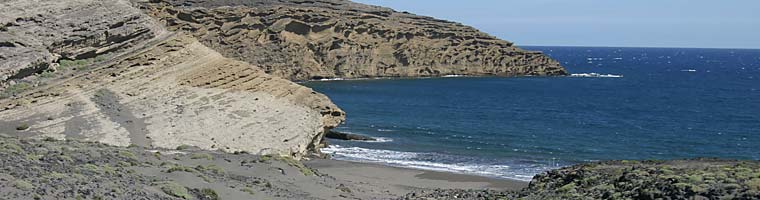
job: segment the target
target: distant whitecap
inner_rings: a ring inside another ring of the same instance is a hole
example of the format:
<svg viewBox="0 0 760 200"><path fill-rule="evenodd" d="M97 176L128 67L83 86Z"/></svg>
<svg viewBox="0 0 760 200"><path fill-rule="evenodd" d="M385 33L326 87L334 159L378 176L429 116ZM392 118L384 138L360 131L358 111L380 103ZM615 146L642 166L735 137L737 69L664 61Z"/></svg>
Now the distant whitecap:
<svg viewBox="0 0 760 200"><path fill-rule="evenodd" d="M572 74L569 76L574 77L585 77L602 78L620 78L624 76L622 75L608 74L590 73L580 73L578 74Z"/></svg>

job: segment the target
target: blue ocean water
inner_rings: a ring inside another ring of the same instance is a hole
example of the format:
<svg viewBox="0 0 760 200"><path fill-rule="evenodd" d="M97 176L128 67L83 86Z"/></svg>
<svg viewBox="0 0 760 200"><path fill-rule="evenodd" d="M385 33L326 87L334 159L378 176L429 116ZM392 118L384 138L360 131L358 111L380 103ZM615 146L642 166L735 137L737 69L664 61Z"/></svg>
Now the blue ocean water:
<svg viewBox="0 0 760 200"><path fill-rule="evenodd" d="M760 160L760 50L644 48L530 47L526 49L542 51L561 62L574 76L564 77L523 77L515 78L473 77L310 82L304 84L327 95L348 114L346 123L336 130L382 138L381 142L357 142L330 140L330 147L323 150L337 159L381 163L397 166L456 172L525 180L542 171L572 164L602 160L633 159L666 159L708 157Z"/></svg>

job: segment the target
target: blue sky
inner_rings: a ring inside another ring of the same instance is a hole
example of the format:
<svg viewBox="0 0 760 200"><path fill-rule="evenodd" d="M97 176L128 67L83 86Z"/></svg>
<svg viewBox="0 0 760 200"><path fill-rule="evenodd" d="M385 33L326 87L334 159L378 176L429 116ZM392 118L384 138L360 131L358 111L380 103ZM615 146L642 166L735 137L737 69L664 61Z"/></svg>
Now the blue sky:
<svg viewBox="0 0 760 200"><path fill-rule="evenodd" d="M519 45L582 46L649 47L690 47L713 48L760 48L760 0L521 0L517 1L511 0L353 0L361 3L384 6L403 11L464 23L495 36L511 41Z"/></svg>

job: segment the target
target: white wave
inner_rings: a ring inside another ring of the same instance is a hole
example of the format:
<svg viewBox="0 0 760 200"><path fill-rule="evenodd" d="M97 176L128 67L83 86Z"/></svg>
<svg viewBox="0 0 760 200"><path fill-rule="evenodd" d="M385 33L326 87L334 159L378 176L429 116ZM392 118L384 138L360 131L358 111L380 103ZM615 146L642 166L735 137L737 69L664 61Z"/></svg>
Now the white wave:
<svg viewBox="0 0 760 200"><path fill-rule="evenodd" d="M319 81L337 81L346 80L343 78L322 78L324 79L319 79Z"/></svg>
<svg viewBox="0 0 760 200"><path fill-rule="evenodd" d="M684 69L680 71L684 72L697 72L697 70L693 69Z"/></svg>
<svg viewBox="0 0 760 200"><path fill-rule="evenodd" d="M343 147L339 145L331 145L326 148L321 149L322 152L331 154L333 158L340 160L375 163L384 164L393 166L435 171L439 171L505 178L526 181L530 181L534 175L541 172L552 168L545 166L519 166L515 167L508 165L484 164L462 163L453 163L433 162L423 157L430 157L429 153L404 152L387 150L373 149L369 149L357 147ZM440 157L437 154L432 157Z"/></svg>
<svg viewBox="0 0 760 200"><path fill-rule="evenodd" d="M443 77L449 78L452 77L463 77L466 75L444 75Z"/></svg>
<svg viewBox="0 0 760 200"><path fill-rule="evenodd" d="M396 130L386 129L377 129L377 131L382 132L392 132Z"/></svg>
<svg viewBox="0 0 760 200"><path fill-rule="evenodd" d="M392 142L393 140L394 139L383 137L372 137L376 140L372 141L362 141L364 142L375 143L379 143Z"/></svg>
<svg viewBox="0 0 760 200"><path fill-rule="evenodd" d="M608 74L590 73L580 73L578 74L572 74L569 76L574 77L587 77L604 78L620 78L624 76L622 75Z"/></svg>

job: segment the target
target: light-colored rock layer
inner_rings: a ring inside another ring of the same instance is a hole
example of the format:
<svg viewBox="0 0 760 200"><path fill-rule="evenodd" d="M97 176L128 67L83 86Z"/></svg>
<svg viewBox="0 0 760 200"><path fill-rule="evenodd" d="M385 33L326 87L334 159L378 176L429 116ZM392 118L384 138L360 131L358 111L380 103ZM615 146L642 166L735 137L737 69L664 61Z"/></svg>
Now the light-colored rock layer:
<svg viewBox="0 0 760 200"><path fill-rule="evenodd" d="M108 64L77 77L68 79L39 91L8 102L3 105L18 105L0 113L0 132L26 137L52 137L62 139L80 139L124 146L131 144L168 148L175 148L183 144L209 149L219 149L230 152L241 151L262 154L280 154L300 157L319 145L325 129L335 127L343 120L344 114L324 96L290 81L268 75L258 68L247 63L226 58L189 36L177 36L124 60ZM15 130L19 124L27 124L31 127L26 130Z"/></svg>
<svg viewBox="0 0 760 200"><path fill-rule="evenodd" d="M299 157L318 147L326 129L334 127L343 121L345 114L325 96L292 82L266 74L258 67L247 63L226 58L190 37L180 33L175 36L137 8L135 3L124 0L81 0L63 1L41 0L13 0L0 2L0 64L1 86L0 109L0 134L42 138L47 137L101 142L122 146L133 145L173 148L182 145L191 145L206 149L218 149L230 152L241 151L264 154L280 154ZM24 83L23 90L16 87L13 93L6 91L8 85L23 85L14 83ZM69 59L68 68L51 69Z"/></svg>
<svg viewBox="0 0 760 200"><path fill-rule="evenodd" d="M205 44L228 57L235 58L263 67L268 73L293 80L302 80L328 78L405 77L457 75L486 75L509 76L536 75L564 75L568 73L556 61L539 52L526 51L516 47L510 43L461 24L395 11L385 8L365 5L343 0L198 0L194 1L172 0L161 0L143 4L148 12L164 21L170 30L189 30Z"/></svg>

